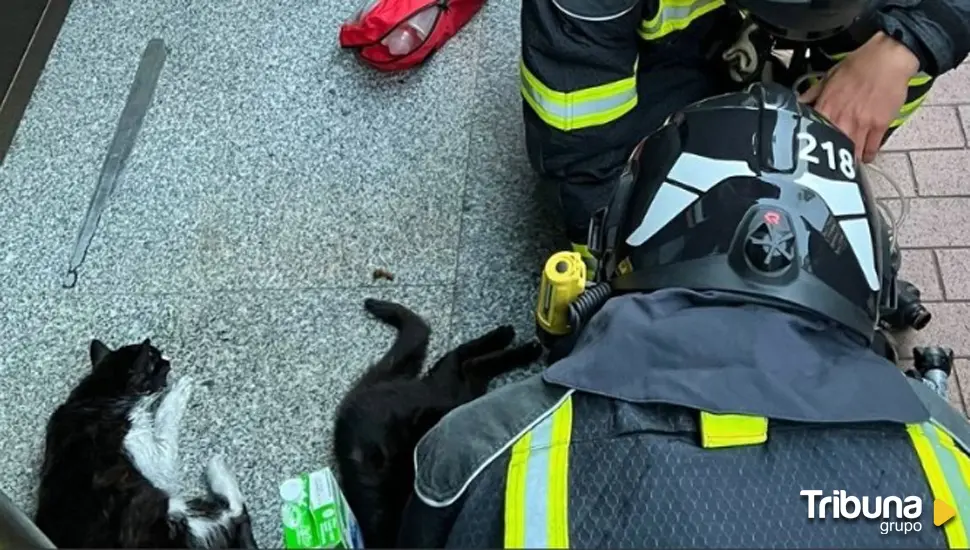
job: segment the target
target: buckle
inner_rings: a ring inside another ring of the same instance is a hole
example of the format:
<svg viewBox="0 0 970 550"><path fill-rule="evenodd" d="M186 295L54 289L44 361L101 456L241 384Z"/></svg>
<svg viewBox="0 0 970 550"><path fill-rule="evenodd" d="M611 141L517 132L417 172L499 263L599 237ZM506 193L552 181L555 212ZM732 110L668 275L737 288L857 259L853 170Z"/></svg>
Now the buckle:
<svg viewBox="0 0 970 550"><path fill-rule="evenodd" d="M604 251L605 245L603 232L605 227L608 208L604 207L597 210L591 217L587 238L587 246L591 254L598 259L599 259Z"/></svg>

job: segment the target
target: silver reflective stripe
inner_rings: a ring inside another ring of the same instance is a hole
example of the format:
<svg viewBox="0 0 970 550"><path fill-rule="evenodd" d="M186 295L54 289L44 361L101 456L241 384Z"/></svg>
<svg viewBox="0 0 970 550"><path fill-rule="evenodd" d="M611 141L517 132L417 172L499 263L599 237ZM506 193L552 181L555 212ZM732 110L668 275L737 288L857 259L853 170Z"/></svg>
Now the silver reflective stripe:
<svg viewBox="0 0 970 550"><path fill-rule="evenodd" d="M617 19L629 13L640 4L635 3L629 7L617 13L609 15L596 17L597 16L585 16L577 14L566 9L557 0L552 0L553 4L561 11L565 14L576 19L593 22L604 22Z"/></svg>
<svg viewBox="0 0 970 550"><path fill-rule="evenodd" d="M581 117L598 114L617 108L636 98L638 93L635 88L612 94L606 97L591 100L569 101L564 104L550 100L544 97L529 83L527 78L522 78L523 89L536 104L545 112L555 117L561 118L567 121L571 121Z"/></svg>
<svg viewBox="0 0 970 550"><path fill-rule="evenodd" d="M958 514L970 509L970 489L964 479L959 465L953 451L941 441L935 426L932 422L926 422L921 425L923 432L931 443L952 495L954 502L947 503L955 508Z"/></svg>
<svg viewBox="0 0 970 550"><path fill-rule="evenodd" d="M649 20L644 20L641 25L640 32L645 37L658 38L672 31L684 29L695 19L724 4L723 0L697 0L686 5L681 1L667 1L661 0L658 15Z"/></svg>
<svg viewBox="0 0 970 550"><path fill-rule="evenodd" d="M569 548L568 491L569 449L572 426L572 403L570 397L573 390L569 390L559 402L543 416L536 418L532 427L513 443L506 476L504 522L504 548Z"/></svg>
<svg viewBox="0 0 970 550"><path fill-rule="evenodd" d="M549 450L552 440L552 430L555 414L548 416L531 431L531 443L532 451L526 465L526 474L525 501L526 505L525 528L525 548L549 548L547 537L549 528L548 512L550 471L549 466L550 455Z"/></svg>

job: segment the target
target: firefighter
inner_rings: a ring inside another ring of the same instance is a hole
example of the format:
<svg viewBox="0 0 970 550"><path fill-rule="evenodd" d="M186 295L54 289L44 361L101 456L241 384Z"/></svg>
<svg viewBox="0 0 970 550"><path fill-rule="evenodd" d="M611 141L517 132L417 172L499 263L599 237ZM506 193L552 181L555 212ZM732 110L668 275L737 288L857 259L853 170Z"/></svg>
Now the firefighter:
<svg viewBox="0 0 970 550"><path fill-rule="evenodd" d="M595 215L593 251L601 268L600 284L610 288L609 299L587 319L572 353L533 377L500 388L444 417L415 447L415 489L403 515L400 548L589 548L967 547L970 537L970 424L922 380L909 377L870 348L879 316L894 285L889 245L863 171L851 153L852 141L803 104L789 88L754 85L751 90L708 99L683 109L636 147L603 216ZM950 519L940 527L934 525L934 499L939 518Z"/></svg>
<svg viewBox="0 0 970 550"><path fill-rule="evenodd" d="M590 214L604 205L633 145L664 121L670 113L702 98L744 88L729 77L722 53L743 36L749 21L777 38L779 47L810 46L809 70L829 72L818 84L803 93L803 101L810 102L854 140L856 158L870 163L889 132L903 124L924 100L935 78L959 65L970 49L970 4L965 0L598 0L531 0L522 3L521 22L522 41L521 78L527 150L532 167L557 190L569 239L584 255Z"/></svg>

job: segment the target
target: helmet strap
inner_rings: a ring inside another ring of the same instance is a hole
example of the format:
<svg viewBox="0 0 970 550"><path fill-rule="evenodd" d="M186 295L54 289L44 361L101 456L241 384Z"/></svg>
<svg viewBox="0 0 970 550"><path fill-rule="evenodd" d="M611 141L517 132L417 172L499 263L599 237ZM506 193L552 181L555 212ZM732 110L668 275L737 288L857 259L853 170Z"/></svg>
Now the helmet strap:
<svg viewBox="0 0 970 550"><path fill-rule="evenodd" d="M591 220L587 242L591 253L598 261L594 281L607 281L615 276L617 266L616 251L624 237L620 233L635 183L634 175L628 167L620 176L617 181L610 202L606 208L602 208L595 212Z"/></svg>

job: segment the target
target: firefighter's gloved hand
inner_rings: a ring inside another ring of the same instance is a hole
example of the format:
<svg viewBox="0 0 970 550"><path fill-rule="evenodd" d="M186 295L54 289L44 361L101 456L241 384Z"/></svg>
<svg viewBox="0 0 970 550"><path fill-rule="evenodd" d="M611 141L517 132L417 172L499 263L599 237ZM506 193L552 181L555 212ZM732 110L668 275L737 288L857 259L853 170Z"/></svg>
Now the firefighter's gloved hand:
<svg viewBox="0 0 970 550"><path fill-rule="evenodd" d="M863 45L830 70L824 78L801 96L802 101L810 104L854 141L856 158L864 162L872 162L881 147L884 135L899 113L906 100L909 80L919 72L919 60L906 46L880 31Z"/></svg>

